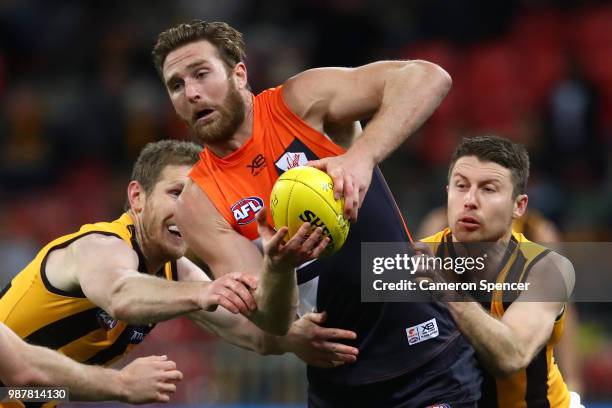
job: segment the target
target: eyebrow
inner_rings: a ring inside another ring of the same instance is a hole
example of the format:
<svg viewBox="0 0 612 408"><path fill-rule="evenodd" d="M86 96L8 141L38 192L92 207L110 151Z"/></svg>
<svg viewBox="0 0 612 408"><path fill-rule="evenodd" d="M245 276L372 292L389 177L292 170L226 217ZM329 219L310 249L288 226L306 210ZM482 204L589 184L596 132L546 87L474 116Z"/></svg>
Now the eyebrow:
<svg viewBox="0 0 612 408"><path fill-rule="evenodd" d="M497 177L492 177L485 179L478 182L478 184L497 183L497 184L501 183L501 179L500 179ZM453 178L457 176L467 180L469 178L458 172L452 176Z"/></svg>
<svg viewBox="0 0 612 408"><path fill-rule="evenodd" d="M204 59L198 59L185 67L186 70L190 70L195 68L201 65L203 65L209 62L208 60ZM176 74L173 74L166 82L166 86L169 87L178 79Z"/></svg>

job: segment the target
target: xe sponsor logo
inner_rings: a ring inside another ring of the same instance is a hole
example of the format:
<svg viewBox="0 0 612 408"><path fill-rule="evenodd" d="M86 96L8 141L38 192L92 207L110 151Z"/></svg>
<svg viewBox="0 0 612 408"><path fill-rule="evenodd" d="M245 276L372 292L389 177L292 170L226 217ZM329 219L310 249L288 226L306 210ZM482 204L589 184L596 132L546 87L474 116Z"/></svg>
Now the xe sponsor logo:
<svg viewBox="0 0 612 408"><path fill-rule="evenodd" d="M439 335L439 331L437 325L436 319L434 318L427 321L408 328L406 330L409 345L413 345L436 337Z"/></svg>
<svg viewBox="0 0 612 408"><path fill-rule="evenodd" d="M284 171L300 166L306 165L308 161L306 154L303 152L285 152L275 164L278 168Z"/></svg>
<svg viewBox="0 0 612 408"><path fill-rule="evenodd" d="M245 166L251 170L251 174L252 176L256 176L260 174L263 168L265 168L266 164L266 160L264 156L262 154L258 154L252 161L251 163L252 164Z"/></svg>
<svg viewBox="0 0 612 408"><path fill-rule="evenodd" d="M256 215L263 207L264 203L262 199L255 196L242 199L232 205L231 210L234 217L238 224L239 225L245 225L250 223L255 220Z"/></svg>
<svg viewBox="0 0 612 408"><path fill-rule="evenodd" d="M428 334L432 332L436 329L435 325L432 321L421 326L422 330L422 331L424 334Z"/></svg>

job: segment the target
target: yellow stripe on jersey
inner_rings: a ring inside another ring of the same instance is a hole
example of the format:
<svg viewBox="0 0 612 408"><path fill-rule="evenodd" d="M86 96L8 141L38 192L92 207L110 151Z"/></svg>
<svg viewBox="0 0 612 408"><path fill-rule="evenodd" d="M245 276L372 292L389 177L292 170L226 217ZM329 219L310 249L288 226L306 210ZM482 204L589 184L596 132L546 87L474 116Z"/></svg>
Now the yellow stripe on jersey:
<svg viewBox="0 0 612 408"><path fill-rule="evenodd" d="M0 298L0 319L21 337L30 343L55 349L79 362L94 364L110 364L141 342L155 325L134 326L115 320L85 297L82 291L66 292L53 287L46 277L45 265L48 254L53 250L65 247L77 239L90 234L101 234L118 237L128 243L139 255L139 272L146 272L144 259L134 237L134 226L129 214L125 213L115 221L84 225L78 232L61 237L48 244L40 251L32 262L16 275ZM176 262L167 262L157 275L170 280L177 280Z"/></svg>
<svg viewBox="0 0 612 408"><path fill-rule="evenodd" d="M507 378L497 379L485 372L483 374L482 396L478 406L507 408L524 407L568 407L570 399L569 392L556 363L553 354L553 348L562 335L565 315L565 309L555 322L549 339L545 346L534 358L528 367ZM497 278L497 283L512 282L525 282L532 267L550 251L546 248L527 240L523 234L513 231L512 238L514 245L510 245L504 259L504 263ZM450 229L447 228L420 241L431 244L437 256L451 256L453 252L452 247L452 235ZM500 318L513 300L503 299L501 291L495 291L493 295L491 301L483 304L493 316ZM512 298L518 297L518 291Z"/></svg>

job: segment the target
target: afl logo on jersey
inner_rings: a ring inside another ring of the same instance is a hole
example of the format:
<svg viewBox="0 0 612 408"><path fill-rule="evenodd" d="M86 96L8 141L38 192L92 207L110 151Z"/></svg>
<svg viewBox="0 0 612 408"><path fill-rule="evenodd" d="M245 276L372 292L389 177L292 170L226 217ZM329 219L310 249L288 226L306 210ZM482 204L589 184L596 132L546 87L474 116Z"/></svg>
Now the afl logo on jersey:
<svg viewBox="0 0 612 408"><path fill-rule="evenodd" d="M110 330L112 329L117 325L118 321L112 318L108 313L103 310L100 310L97 315L98 322L102 328L106 330Z"/></svg>
<svg viewBox="0 0 612 408"><path fill-rule="evenodd" d="M231 210L234 217L238 224L239 225L245 225L250 223L255 220L256 215L263 207L264 203L262 199L253 195L252 197L244 198L232 205Z"/></svg>

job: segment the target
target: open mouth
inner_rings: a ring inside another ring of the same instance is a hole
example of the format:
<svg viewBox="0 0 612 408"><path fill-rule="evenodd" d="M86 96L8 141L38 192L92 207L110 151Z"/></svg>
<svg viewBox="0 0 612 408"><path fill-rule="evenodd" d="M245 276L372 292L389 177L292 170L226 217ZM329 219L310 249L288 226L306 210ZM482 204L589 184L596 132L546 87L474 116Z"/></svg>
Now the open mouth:
<svg viewBox="0 0 612 408"><path fill-rule="evenodd" d="M196 112L195 116L195 120L198 121L201 119L207 118L208 116L214 112L214 109L206 108L208 109L199 110L201 111Z"/></svg>
<svg viewBox="0 0 612 408"><path fill-rule="evenodd" d="M167 227L168 231L172 234L178 237L182 238L182 236L177 226L175 225L171 225Z"/></svg>

